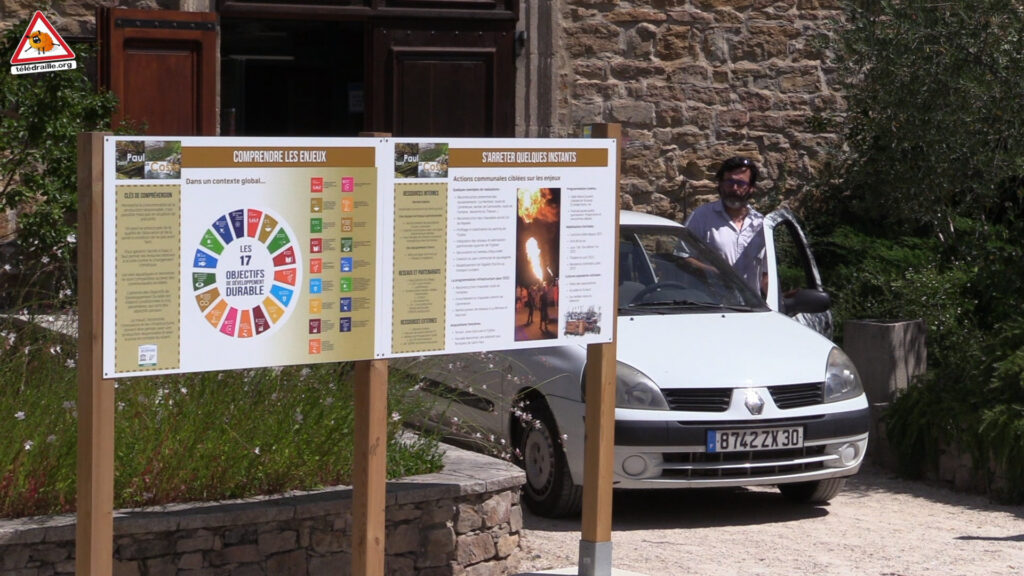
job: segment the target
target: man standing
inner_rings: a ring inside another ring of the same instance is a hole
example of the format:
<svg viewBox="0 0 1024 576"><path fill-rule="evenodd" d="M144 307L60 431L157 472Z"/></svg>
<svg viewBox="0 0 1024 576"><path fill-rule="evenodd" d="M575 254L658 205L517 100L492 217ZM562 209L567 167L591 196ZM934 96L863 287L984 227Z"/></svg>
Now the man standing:
<svg viewBox="0 0 1024 576"><path fill-rule="evenodd" d="M752 208L748 202L756 187L759 171L754 162L747 157L733 157L725 161L716 173L720 201L706 204L699 207L692 213L686 224L687 228L723 256L754 291L763 295L767 292L767 274L765 266L764 237L762 233L763 215Z"/></svg>
<svg viewBox="0 0 1024 576"><path fill-rule="evenodd" d="M528 311L527 322L526 320L525 325L531 325L533 321L534 312L535 308L534 293L532 288L528 287L526 289L526 297L524 303Z"/></svg>

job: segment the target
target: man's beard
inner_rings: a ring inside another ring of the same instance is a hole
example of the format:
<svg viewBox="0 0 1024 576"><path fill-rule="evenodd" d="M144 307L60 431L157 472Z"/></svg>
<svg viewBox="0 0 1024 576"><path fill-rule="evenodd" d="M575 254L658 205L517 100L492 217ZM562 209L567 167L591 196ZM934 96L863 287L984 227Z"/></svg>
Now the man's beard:
<svg viewBox="0 0 1024 576"><path fill-rule="evenodd" d="M729 195L722 193L721 196L721 200L725 206L731 209L740 209L746 206L747 202L747 198L734 195Z"/></svg>

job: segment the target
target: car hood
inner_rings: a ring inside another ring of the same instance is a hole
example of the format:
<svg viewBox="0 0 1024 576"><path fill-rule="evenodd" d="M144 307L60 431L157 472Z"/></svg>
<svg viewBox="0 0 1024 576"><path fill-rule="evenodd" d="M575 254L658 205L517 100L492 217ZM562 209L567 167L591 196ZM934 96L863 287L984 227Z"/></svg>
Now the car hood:
<svg viewBox="0 0 1024 576"><path fill-rule="evenodd" d="M828 355L834 344L816 332L777 312L717 313L620 316L618 320L617 358L647 375L662 388L696 387L701 388L728 387L755 387L802 383L819 382L824 378Z"/></svg>

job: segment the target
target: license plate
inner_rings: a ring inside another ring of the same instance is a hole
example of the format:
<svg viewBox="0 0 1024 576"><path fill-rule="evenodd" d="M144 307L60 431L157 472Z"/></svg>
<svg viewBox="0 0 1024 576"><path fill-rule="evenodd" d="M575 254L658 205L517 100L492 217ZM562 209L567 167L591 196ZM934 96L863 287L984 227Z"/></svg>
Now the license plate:
<svg viewBox="0 0 1024 576"><path fill-rule="evenodd" d="M766 450L793 448L803 447L803 427L781 427L776 428L722 430L709 430L707 434L707 452L711 453Z"/></svg>

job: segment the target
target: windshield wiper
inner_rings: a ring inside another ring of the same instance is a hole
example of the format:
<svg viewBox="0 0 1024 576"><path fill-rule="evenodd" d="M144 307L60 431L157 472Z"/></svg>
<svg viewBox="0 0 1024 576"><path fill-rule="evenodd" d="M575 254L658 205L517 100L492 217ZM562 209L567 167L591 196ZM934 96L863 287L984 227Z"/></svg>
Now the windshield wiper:
<svg viewBox="0 0 1024 576"><path fill-rule="evenodd" d="M699 302L683 299L668 299L664 300L647 301L628 304L627 308L646 308L669 307L677 306L684 307L702 307L709 306L716 307L719 305L703 302Z"/></svg>
<svg viewBox="0 0 1024 576"><path fill-rule="evenodd" d="M697 302L689 300L676 299L672 300L662 300L629 304L625 309L664 308L676 307L701 308L724 309L738 311L753 311L754 307L743 305L733 305L709 302Z"/></svg>

